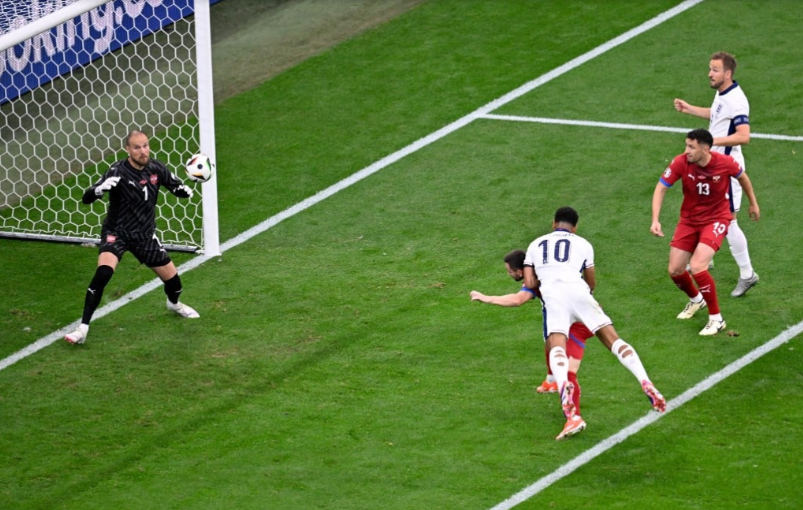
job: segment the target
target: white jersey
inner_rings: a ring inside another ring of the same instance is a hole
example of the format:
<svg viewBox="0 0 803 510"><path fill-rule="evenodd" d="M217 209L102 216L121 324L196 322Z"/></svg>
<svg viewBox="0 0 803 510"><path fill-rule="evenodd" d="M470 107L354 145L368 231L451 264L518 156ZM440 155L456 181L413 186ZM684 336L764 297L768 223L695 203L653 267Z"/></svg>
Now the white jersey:
<svg viewBox="0 0 803 510"><path fill-rule="evenodd" d="M545 334L560 333L567 335L572 322L581 321L593 332L611 323L591 294L590 288L583 278L583 270L594 266L594 252L591 244L583 238L563 229L559 229L538 238L530 244L527 250L524 265L533 268L540 283L539 289L543 305Z"/></svg>
<svg viewBox="0 0 803 510"><path fill-rule="evenodd" d="M710 111L710 121L709 130L714 138L729 136L735 132L738 125L749 124L749 103L743 91L736 81L729 88L722 92L716 92ZM721 153L730 155L745 169L741 146L728 147L714 146L712 150Z"/></svg>
<svg viewBox="0 0 803 510"><path fill-rule="evenodd" d="M527 250L524 265L533 267L541 285L541 291L559 282L585 283L582 277L582 272L585 268L594 266L594 250L590 243L583 238L564 229L559 229L542 236L531 243Z"/></svg>
<svg viewBox="0 0 803 510"><path fill-rule="evenodd" d="M729 88L722 92L717 91L711 109L709 130L714 138L727 136L736 132L736 126L749 123L749 103L743 91L736 81ZM729 197L731 211L739 212L742 199L742 189L737 179L731 177L731 186ZM741 146L726 147L722 146L713 146L712 151L729 155L735 159L742 169L746 168Z"/></svg>

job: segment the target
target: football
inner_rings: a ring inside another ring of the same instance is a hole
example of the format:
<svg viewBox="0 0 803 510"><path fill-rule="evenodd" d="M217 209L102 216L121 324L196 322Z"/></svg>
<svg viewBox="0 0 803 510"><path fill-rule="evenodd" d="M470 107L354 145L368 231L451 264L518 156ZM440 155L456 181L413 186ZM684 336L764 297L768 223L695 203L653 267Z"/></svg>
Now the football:
<svg viewBox="0 0 803 510"><path fill-rule="evenodd" d="M205 182L212 178L215 168L215 166L209 157L203 154L195 154L186 162L185 170L188 178L193 181L198 182Z"/></svg>

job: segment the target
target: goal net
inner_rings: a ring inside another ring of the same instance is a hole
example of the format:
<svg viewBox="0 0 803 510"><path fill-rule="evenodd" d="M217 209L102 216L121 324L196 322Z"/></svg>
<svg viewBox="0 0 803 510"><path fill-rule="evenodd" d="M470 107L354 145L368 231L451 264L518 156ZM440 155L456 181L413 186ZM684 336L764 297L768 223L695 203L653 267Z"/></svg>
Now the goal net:
<svg viewBox="0 0 803 510"><path fill-rule="evenodd" d="M126 157L122 140L132 128L149 133L152 154L182 179L184 163L195 152L204 152L214 159L208 0L162 0L3 0L0 4L0 200L0 236L97 244L107 201L103 200L87 206L80 202L84 190L99 179L111 162ZM157 229L166 248L217 254L217 216L215 178L195 188L195 197L186 201L163 192L157 211Z"/></svg>

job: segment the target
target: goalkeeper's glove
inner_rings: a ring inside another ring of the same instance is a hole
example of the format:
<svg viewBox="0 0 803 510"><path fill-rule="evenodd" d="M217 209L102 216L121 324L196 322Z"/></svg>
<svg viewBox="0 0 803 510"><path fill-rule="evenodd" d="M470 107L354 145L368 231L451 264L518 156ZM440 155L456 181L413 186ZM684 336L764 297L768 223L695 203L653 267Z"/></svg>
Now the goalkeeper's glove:
<svg viewBox="0 0 803 510"><path fill-rule="evenodd" d="M181 198L192 198L194 192L191 188L186 185L182 184L176 188L174 194Z"/></svg>
<svg viewBox="0 0 803 510"><path fill-rule="evenodd" d="M99 185L95 188L95 192L97 196L102 196L105 192L109 191L119 183L120 177L115 175L114 177L110 177L105 180Z"/></svg>

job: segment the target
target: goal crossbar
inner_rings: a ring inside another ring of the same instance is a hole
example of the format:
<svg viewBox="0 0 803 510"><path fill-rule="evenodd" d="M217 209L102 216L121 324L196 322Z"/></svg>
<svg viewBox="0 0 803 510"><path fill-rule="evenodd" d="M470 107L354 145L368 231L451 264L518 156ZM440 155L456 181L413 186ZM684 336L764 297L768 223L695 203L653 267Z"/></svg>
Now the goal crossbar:
<svg viewBox="0 0 803 510"><path fill-rule="evenodd" d="M35 20L28 23L18 29L14 30L0 36L0 52L4 51L55 27L73 19L93 9L109 2L109 0L85 0L73 3Z"/></svg>

